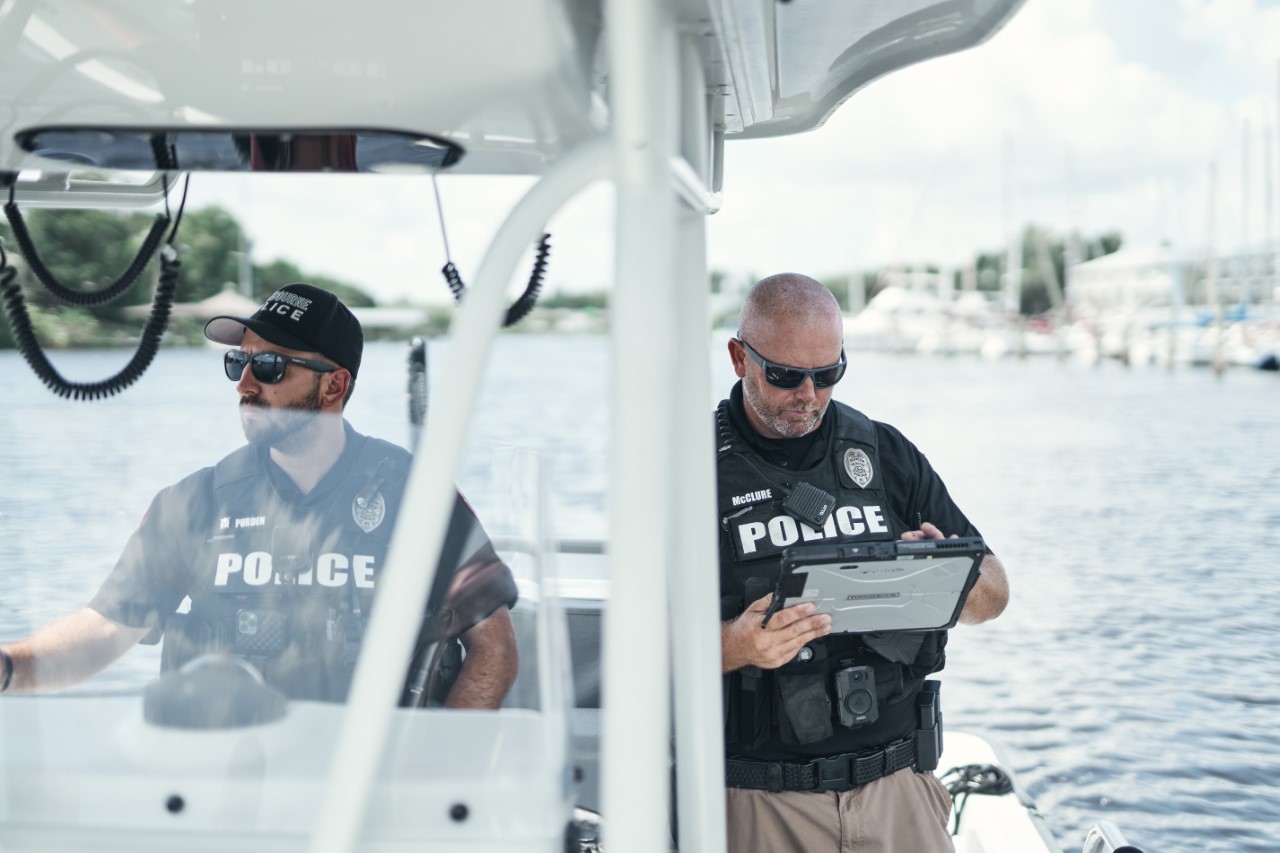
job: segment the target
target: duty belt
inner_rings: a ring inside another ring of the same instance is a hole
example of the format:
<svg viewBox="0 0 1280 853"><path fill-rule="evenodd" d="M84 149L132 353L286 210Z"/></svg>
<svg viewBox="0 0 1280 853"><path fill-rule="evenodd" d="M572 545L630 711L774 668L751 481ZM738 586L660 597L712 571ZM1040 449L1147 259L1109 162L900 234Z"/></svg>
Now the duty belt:
<svg viewBox="0 0 1280 853"><path fill-rule="evenodd" d="M789 791L846 791L914 765L915 761L914 739L902 739L891 743L880 749L867 752L842 754L799 762L726 759L726 786L736 788L762 789L774 792Z"/></svg>

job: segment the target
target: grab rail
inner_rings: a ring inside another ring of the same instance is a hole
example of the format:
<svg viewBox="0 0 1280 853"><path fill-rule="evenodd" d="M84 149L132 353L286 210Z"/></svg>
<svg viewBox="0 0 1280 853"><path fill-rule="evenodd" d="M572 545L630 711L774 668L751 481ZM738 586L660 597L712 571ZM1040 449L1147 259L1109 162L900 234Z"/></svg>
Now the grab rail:
<svg viewBox="0 0 1280 853"><path fill-rule="evenodd" d="M1099 821L1092 826L1087 835L1081 853L1142 853L1141 849L1129 844L1120 830L1113 824L1107 821Z"/></svg>

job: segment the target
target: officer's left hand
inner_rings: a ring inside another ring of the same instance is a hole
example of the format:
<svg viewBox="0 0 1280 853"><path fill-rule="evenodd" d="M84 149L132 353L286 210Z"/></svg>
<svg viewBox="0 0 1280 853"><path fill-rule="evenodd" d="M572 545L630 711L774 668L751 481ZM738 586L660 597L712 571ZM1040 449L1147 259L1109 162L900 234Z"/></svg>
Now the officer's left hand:
<svg viewBox="0 0 1280 853"><path fill-rule="evenodd" d="M902 534L901 539L905 541L913 541L928 540L948 538L958 538L958 534L952 534L948 537L936 526L930 522L923 522L919 530L908 531Z"/></svg>
<svg viewBox="0 0 1280 853"><path fill-rule="evenodd" d="M977 624L996 618L1006 608L1009 597L1009 587L1004 567L995 555L987 553L980 565L978 579L967 595L959 620L963 624ZM917 541L927 539L958 538L956 533L947 538L938 527L929 522L923 522L920 530L905 532L901 538L908 541Z"/></svg>

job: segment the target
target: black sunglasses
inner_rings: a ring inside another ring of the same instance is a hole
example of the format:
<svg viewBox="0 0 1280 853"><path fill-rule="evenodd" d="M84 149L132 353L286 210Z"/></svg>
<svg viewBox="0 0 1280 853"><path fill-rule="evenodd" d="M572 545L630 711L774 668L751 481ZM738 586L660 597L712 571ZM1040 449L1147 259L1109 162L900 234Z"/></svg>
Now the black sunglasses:
<svg viewBox="0 0 1280 853"><path fill-rule="evenodd" d="M239 350L232 350L225 353L224 360L225 375L232 381L239 381L243 374L245 366L249 365L255 379L262 384L276 384L284 378L287 364L295 364L319 372L331 372L339 368L323 362L270 352L247 353Z"/></svg>
<svg viewBox="0 0 1280 853"><path fill-rule="evenodd" d="M766 381L772 386L786 390L792 390L801 386L806 378L811 378L816 389L832 387L843 377L848 363L842 346L839 362L829 366L814 368L801 368L777 364L766 359L741 338L737 338L751 358L759 364L763 370Z"/></svg>

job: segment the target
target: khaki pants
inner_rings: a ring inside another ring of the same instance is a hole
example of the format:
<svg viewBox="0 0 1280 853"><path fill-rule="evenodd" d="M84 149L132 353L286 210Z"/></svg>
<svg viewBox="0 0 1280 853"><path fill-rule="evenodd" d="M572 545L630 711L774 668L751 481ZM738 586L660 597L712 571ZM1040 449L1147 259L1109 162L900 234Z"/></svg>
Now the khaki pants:
<svg viewBox="0 0 1280 853"><path fill-rule="evenodd" d="M727 788L727 846L729 853L911 853L955 853L948 829L952 798L932 773L918 773L909 768L845 792L780 792Z"/></svg>

